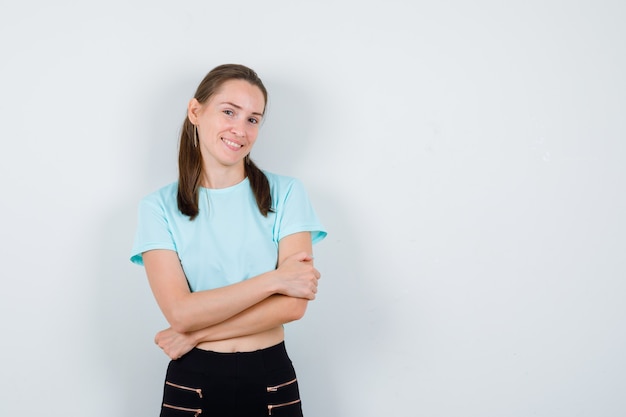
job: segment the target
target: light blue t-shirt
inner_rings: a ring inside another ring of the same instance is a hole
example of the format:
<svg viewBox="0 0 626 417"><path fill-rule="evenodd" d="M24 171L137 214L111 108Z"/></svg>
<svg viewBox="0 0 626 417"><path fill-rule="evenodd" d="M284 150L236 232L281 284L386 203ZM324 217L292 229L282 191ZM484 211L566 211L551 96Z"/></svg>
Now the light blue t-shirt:
<svg viewBox="0 0 626 417"><path fill-rule="evenodd" d="M265 172L270 184L273 211L266 218L261 214L247 178L238 184L224 189L199 188L199 214L193 221L179 211L177 204L177 181L141 199L138 212L138 226L131 254L131 262L143 265L142 253L154 249L164 249L176 251L192 292L206 290L233 284L276 268L279 242L283 237L297 232L310 231L313 244L322 240L327 234L320 222L310 202L304 187L298 179Z"/></svg>

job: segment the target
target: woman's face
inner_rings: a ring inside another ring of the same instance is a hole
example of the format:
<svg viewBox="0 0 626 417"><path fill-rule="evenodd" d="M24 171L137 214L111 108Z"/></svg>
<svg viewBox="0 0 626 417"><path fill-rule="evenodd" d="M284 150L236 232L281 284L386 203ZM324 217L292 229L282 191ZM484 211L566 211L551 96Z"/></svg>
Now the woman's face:
<svg viewBox="0 0 626 417"><path fill-rule="evenodd" d="M218 166L229 167L241 164L245 156L249 154L256 140L264 112L265 105L264 96L259 88L244 80L235 79L224 82L214 95L204 104L200 104L196 99L192 99L188 108L188 116L191 122L197 126L200 150L205 166L212 167Z"/></svg>

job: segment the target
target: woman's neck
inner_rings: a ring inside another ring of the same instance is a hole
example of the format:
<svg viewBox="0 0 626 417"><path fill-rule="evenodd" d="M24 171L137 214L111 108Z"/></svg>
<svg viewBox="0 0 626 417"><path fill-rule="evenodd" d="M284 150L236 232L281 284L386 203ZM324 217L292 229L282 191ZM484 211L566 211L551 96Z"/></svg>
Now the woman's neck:
<svg viewBox="0 0 626 417"><path fill-rule="evenodd" d="M227 188L237 184L244 180L246 176L243 164L231 167L221 167L209 169L205 168L202 173L202 178L201 185L206 188L217 189Z"/></svg>

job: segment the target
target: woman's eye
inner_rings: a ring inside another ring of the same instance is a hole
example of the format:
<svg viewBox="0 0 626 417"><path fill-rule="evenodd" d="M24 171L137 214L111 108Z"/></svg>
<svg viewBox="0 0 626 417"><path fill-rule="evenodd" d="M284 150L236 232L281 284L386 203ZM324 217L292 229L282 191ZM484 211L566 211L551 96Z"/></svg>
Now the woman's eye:
<svg viewBox="0 0 626 417"><path fill-rule="evenodd" d="M258 124L258 119L254 118L250 118L249 121L250 123L254 124Z"/></svg>
<svg viewBox="0 0 626 417"><path fill-rule="evenodd" d="M231 110L223 110L223 113L229 116L231 116L235 113Z"/></svg>

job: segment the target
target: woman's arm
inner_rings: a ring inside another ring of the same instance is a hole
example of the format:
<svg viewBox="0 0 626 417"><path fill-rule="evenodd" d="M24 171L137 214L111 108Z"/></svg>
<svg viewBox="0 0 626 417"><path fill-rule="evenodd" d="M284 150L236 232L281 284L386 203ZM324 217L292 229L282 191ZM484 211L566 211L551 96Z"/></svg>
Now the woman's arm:
<svg viewBox="0 0 626 417"><path fill-rule="evenodd" d="M279 242L279 259L278 268L239 283L216 289L192 293L189 288L178 257L175 252L167 250L155 250L144 252L143 258L150 285L159 306L173 330L180 333L186 333L208 328L232 318L274 294L279 294L306 300L315 298L319 273L312 264L310 232L303 232L287 236Z"/></svg>
<svg viewBox="0 0 626 417"><path fill-rule="evenodd" d="M171 328L163 330L156 335L155 341L171 359L176 359L186 353L201 342L223 340L250 335L269 330L286 323L303 318L309 299L291 297L277 294L269 297L225 321L209 327L188 333L181 333ZM312 251L310 233L298 233L284 238L279 244L279 265L295 251ZM312 259L308 262L312 263Z"/></svg>
<svg viewBox="0 0 626 417"><path fill-rule="evenodd" d="M160 331L155 337L155 343L172 359L178 359L202 342L225 340L259 333L276 328L276 327L291 321L297 320L303 316L308 300L279 295L273 295L241 313L223 322L207 328L187 333L180 333L170 328Z"/></svg>

